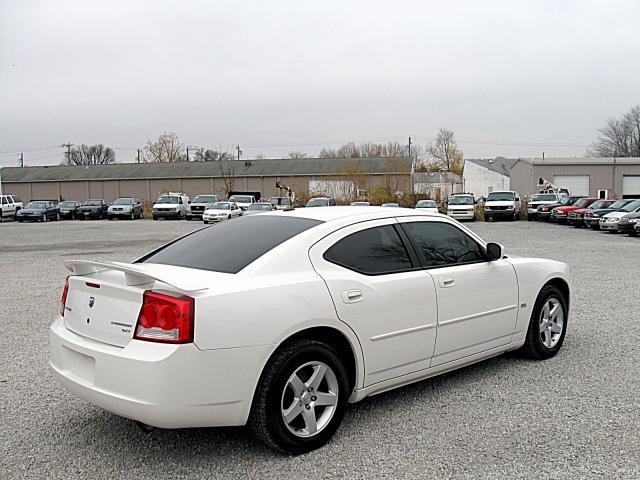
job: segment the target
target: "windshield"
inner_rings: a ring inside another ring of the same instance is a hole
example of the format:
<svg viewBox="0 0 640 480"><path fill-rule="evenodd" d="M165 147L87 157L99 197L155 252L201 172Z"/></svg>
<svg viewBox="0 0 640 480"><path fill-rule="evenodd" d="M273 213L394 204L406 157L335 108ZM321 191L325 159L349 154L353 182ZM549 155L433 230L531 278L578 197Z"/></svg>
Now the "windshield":
<svg viewBox="0 0 640 480"><path fill-rule="evenodd" d="M25 207L28 209L46 209L46 203L44 202L31 202Z"/></svg>
<svg viewBox="0 0 640 480"><path fill-rule="evenodd" d="M387 207L399 207L399 204L397 203L385 203L380 206Z"/></svg>
<svg viewBox="0 0 640 480"><path fill-rule="evenodd" d="M227 202L216 202L208 206L209 209L226 210L230 210L231 208L231 204Z"/></svg>
<svg viewBox="0 0 640 480"><path fill-rule="evenodd" d="M495 193L490 193L487 198L487 202L494 201L513 201L514 199L514 194L511 192L493 192Z"/></svg>
<svg viewBox="0 0 640 480"><path fill-rule="evenodd" d="M574 206L579 207L581 207L587 205L590 201L590 200L586 198L582 198L575 202Z"/></svg>
<svg viewBox="0 0 640 480"><path fill-rule="evenodd" d="M474 198L469 196L453 196L455 197L450 197L448 203L450 205L473 205L474 203Z"/></svg>
<svg viewBox="0 0 640 480"><path fill-rule="evenodd" d="M178 198L179 197L173 196L160 196L156 201L156 203L161 204L177 204L179 203Z"/></svg>
<svg viewBox="0 0 640 480"><path fill-rule="evenodd" d="M640 207L640 200L636 200L628 204L621 209L625 211L628 212L632 212Z"/></svg>
<svg viewBox="0 0 640 480"><path fill-rule="evenodd" d="M308 207L313 207L328 206L329 200L326 198L316 198L308 201L306 205Z"/></svg>
<svg viewBox="0 0 640 480"><path fill-rule="evenodd" d="M230 273L237 273L255 260L282 243L304 231L322 223L320 221L303 218L272 215L252 215L200 229L147 255L136 262L172 265L196 269Z"/></svg>
<svg viewBox="0 0 640 480"><path fill-rule="evenodd" d="M613 202L605 200L604 200L600 200L592 203L588 208L591 209L595 209L606 208Z"/></svg>
<svg viewBox="0 0 640 480"><path fill-rule="evenodd" d="M436 202L432 200L420 200L416 205L417 208L436 208Z"/></svg>
<svg viewBox="0 0 640 480"><path fill-rule="evenodd" d="M557 201L557 196L554 194L534 194L532 197L531 201Z"/></svg>
<svg viewBox="0 0 640 480"><path fill-rule="evenodd" d="M199 195L201 196L196 196L192 201L192 203L206 203L204 204L215 202L218 200L218 197L214 195Z"/></svg>
<svg viewBox="0 0 640 480"><path fill-rule="evenodd" d="M88 200L83 203L84 206L101 206L102 204L103 203L99 200Z"/></svg>
<svg viewBox="0 0 640 480"><path fill-rule="evenodd" d="M615 209L619 209L632 202L629 200L618 200L608 207L608 208Z"/></svg>
<svg viewBox="0 0 640 480"><path fill-rule="evenodd" d="M131 198L119 198L113 202L113 205L132 205L133 203L133 199Z"/></svg>
<svg viewBox="0 0 640 480"><path fill-rule="evenodd" d="M577 204L578 201L584 198L585 197L566 197L567 199L567 201L563 204L569 206L576 204Z"/></svg>
<svg viewBox="0 0 640 480"><path fill-rule="evenodd" d="M253 197L249 196L238 195L234 195L229 198L230 203L231 202L240 203L253 203Z"/></svg>
<svg viewBox="0 0 640 480"><path fill-rule="evenodd" d="M57 205L61 208L72 208L76 206L75 203L76 202L62 202Z"/></svg>
<svg viewBox="0 0 640 480"><path fill-rule="evenodd" d="M263 203L255 203L251 205L250 205L247 210L250 211L270 211L272 210L272 206L269 202L269 204Z"/></svg>
<svg viewBox="0 0 640 480"><path fill-rule="evenodd" d="M272 205L288 206L290 205L289 198L283 197L272 197L270 201Z"/></svg>

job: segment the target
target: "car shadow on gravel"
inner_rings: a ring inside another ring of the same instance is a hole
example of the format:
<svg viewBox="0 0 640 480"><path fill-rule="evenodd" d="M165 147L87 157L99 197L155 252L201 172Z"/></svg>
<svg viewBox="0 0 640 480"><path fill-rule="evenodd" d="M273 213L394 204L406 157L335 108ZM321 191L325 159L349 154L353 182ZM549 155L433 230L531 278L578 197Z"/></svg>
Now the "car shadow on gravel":
<svg viewBox="0 0 640 480"><path fill-rule="evenodd" d="M91 406L90 414L76 417L75 425L69 425L71 435L78 435L77 442L83 445L93 445L110 457L115 455L128 464L144 457L145 461L170 462L187 465L191 462L201 462L206 458L208 463L227 462L233 458L249 454L253 457L273 458L274 453L255 439L249 427L203 428L167 430L155 429L148 433L141 430L134 422L103 411ZM525 360L517 354L507 354L368 398L357 404L349 405L342 425L335 438L326 448L331 448L331 443L341 443L345 441L358 441L357 437L370 432L370 428L384 428L391 418L395 422L404 422L402 414L407 412L407 404L412 408L423 409L426 415L436 411L436 407L460 401L460 392L472 390L476 387L486 388L487 381L496 385L506 376L514 375L515 363L528 364L531 360ZM413 422L416 418L406 418L406 422Z"/></svg>

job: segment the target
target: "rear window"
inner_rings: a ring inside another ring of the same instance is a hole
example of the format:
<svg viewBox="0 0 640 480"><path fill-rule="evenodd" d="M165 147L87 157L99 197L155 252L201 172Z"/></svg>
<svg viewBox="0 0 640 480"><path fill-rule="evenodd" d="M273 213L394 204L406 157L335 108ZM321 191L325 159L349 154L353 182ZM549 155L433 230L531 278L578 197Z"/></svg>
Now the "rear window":
<svg viewBox="0 0 640 480"><path fill-rule="evenodd" d="M238 218L204 228L171 243L140 259L135 263L154 263L227 273L236 273L272 249L289 239L323 222L305 218L256 215Z"/></svg>

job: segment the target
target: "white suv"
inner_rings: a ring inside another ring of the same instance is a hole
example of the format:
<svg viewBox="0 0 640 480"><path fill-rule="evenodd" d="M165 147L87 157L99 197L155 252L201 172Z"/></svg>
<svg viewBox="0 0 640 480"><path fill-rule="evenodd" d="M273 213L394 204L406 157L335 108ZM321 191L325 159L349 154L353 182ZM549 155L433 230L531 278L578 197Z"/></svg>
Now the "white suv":
<svg viewBox="0 0 640 480"><path fill-rule="evenodd" d="M12 217L16 218L16 214L23 206L21 198L16 195L0 195L0 222L6 218Z"/></svg>
<svg viewBox="0 0 640 480"><path fill-rule="evenodd" d="M503 218L511 220L518 220L520 215L521 203L520 197L518 193L513 191L496 191L489 193L484 205L485 210L484 217L485 221L491 221L498 218Z"/></svg>
<svg viewBox="0 0 640 480"><path fill-rule="evenodd" d="M454 194L449 197L447 203L447 215L458 220L468 220L473 221L475 220L476 202L473 194L463 193L465 194Z"/></svg>
<svg viewBox="0 0 640 480"><path fill-rule="evenodd" d="M166 194L160 195L152 207L152 217L155 221L160 218L166 218L181 219L186 218L189 204L189 198L186 194L170 192Z"/></svg>

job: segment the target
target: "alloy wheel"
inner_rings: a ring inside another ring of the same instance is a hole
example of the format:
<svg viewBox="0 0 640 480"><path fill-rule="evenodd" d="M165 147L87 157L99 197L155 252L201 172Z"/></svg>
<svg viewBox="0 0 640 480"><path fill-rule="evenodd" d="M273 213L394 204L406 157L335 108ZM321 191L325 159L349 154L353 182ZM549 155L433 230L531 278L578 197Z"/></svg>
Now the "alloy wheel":
<svg viewBox="0 0 640 480"><path fill-rule="evenodd" d="M282 394L281 405L282 418L288 430L297 437L311 437L322 431L330 422L337 408L339 392L338 382L335 374L331 368L323 362L314 361L305 363L294 371L287 381Z"/></svg>
<svg viewBox="0 0 640 480"><path fill-rule="evenodd" d="M550 349L556 346L562 334L564 326L564 313L562 305L556 297L549 297L543 307L540 314L539 327L540 337L544 346Z"/></svg>

